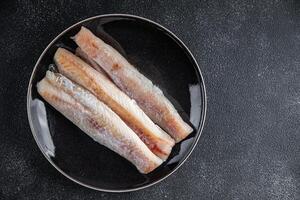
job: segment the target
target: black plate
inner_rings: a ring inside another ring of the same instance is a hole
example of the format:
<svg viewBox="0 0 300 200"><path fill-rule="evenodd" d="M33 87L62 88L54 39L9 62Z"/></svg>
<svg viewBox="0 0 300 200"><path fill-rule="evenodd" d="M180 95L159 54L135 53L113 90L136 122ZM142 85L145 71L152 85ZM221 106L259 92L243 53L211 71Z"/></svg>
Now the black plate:
<svg viewBox="0 0 300 200"><path fill-rule="evenodd" d="M157 23L137 16L117 14L92 17L82 21L65 30L49 44L40 57L35 66L29 83L27 101L28 116L33 136L44 155L53 166L64 175L77 183L93 189L111 192L120 192L137 190L155 184L174 172L187 158L194 148L200 136L204 124L206 109L206 96L204 84L200 69L191 53L183 43L171 32ZM193 124L194 132L186 139L174 147L168 160L152 173L145 175L139 173L133 165L115 153L95 142L48 104L38 95L35 87L37 82L42 79L53 60L54 53L58 47L63 46L71 50L75 49L76 45L71 39L79 30L81 26L85 26L119 51L146 76L159 86L173 103L183 118Z"/></svg>

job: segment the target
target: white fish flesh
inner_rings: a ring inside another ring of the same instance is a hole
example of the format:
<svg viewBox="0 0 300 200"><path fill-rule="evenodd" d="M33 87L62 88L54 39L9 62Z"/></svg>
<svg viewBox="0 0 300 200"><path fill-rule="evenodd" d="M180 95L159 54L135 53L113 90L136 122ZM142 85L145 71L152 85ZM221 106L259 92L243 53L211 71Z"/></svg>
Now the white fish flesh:
<svg viewBox="0 0 300 200"><path fill-rule="evenodd" d="M54 59L60 73L77 83L88 90L100 100L110 107L115 113L119 115L124 122L135 132L154 154L158 156L163 160L167 159L175 143L175 141L166 133L156 125L153 122L136 103L135 101L130 98L123 92L106 76L91 67L82 60L67 50L60 47L55 54Z"/></svg>
<svg viewBox="0 0 300 200"><path fill-rule="evenodd" d="M183 120L169 100L164 96L163 92L133 66L118 52L99 38L94 35L91 31L84 27L82 27L80 31L74 36L74 40L84 53L86 54L100 66L101 66L119 88L125 92L130 97L136 100L137 103L150 118L167 132L178 142L185 138L194 130L185 122Z"/></svg>
<svg viewBox="0 0 300 200"><path fill-rule="evenodd" d="M71 81L65 77L59 74L48 71L46 75L37 85L38 92L45 100L88 135L97 142L107 147L122 156L135 165L138 170L142 173L149 173L159 166L162 162L162 160L152 153L148 148L132 130L123 122L121 118L106 105L89 92Z"/></svg>

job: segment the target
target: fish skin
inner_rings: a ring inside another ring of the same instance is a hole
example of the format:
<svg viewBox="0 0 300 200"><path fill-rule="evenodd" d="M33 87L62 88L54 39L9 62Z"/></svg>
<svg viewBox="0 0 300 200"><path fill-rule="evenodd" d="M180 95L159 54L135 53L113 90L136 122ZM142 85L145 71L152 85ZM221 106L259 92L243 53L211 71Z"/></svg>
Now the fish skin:
<svg viewBox="0 0 300 200"><path fill-rule="evenodd" d="M63 75L47 71L46 76L37 85L38 93L51 105L77 126L84 132L97 142L107 147L128 160L142 173L149 173L158 167L162 162L162 160L152 153L148 148L130 128L122 121L118 115L114 113L111 109L89 92L81 87L75 84L70 80L63 76Z"/></svg>
<svg viewBox="0 0 300 200"><path fill-rule="evenodd" d="M54 60L58 68L59 72L88 90L100 100L109 106L114 112L118 114L121 118L140 138L148 147L152 152L163 160L166 160L170 154L175 142L171 137L156 125L152 121L139 107L134 100L131 99L123 92L106 76L100 73L76 56L67 50L60 47L54 55Z"/></svg>
<svg viewBox="0 0 300 200"><path fill-rule="evenodd" d="M84 52L100 66L101 66L119 88L124 91L127 95L133 99L135 99L138 104L151 119L168 133L178 142L179 142L188 136L194 129L183 120L169 100L164 96L163 92L133 66L119 53L113 48L97 37L89 30L85 27L81 27L81 30L75 35L73 39L81 49Z"/></svg>

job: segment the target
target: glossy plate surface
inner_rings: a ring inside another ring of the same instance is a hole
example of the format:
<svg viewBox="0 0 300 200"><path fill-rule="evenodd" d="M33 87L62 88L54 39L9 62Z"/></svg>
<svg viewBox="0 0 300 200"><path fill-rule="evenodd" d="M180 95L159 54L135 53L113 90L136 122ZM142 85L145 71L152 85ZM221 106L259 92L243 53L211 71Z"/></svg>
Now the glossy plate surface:
<svg viewBox="0 0 300 200"><path fill-rule="evenodd" d="M32 132L37 143L44 155L53 166L64 175L77 183L96 190L112 192L121 192L137 190L155 184L172 173L183 163L193 150L200 136L204 124L206 109L206 96L204 84L200 69L191 53L183 43L172 33L155 22L137 16L118 14L112 14L93 17L82 21L65 30L51 42L41 55L32 73L28 89L27 104L28 116ZM175 145L168 160L152 173L146 175L140 174L132 164L107 148L95 142L42 99L37 93L36 83L44 77L46 71L53 62L53 56L57 48L62 46L74 51L77 45L70 38L77 33L81 26L85 26L120 52L147 77L162 89L166 96L170 99L185 121L189 121L194 127L194 132L185 140Z"/></svg>

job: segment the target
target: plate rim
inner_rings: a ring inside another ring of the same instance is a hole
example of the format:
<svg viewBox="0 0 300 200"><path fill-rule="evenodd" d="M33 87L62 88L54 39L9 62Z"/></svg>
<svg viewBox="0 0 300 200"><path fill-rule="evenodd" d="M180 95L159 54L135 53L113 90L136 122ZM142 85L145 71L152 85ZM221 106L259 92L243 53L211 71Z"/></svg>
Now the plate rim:
<svg viewBox="0 0 300 200"><path fill-rule="evenodd" d="M204 127L206 119L207 105L207 95L205 83L203 75L198 63L190 50L181 39L180 39L171 31L165 27L158 23L144 17L139 16L131 14L115 13L113 14L107 14L97 15L90 17L84 19L78 22L73 24L65 29L52 40L46 47L40 55L33 68L30 77L27 90L27 99L26 97L27 105L27 115L32 135L33 135L34 139L43 155L54 168L67 178L72 181L87 188L89 188L97 191L115 193L119 193L136 191L147 188L156 184L162 181L171 175L179 169L185 162L194 150L198 143ZM196 67L201 79L202 85L200 85L201 91L203 93L202 98L202 110L199 127L197 131L196 136L194 143L192 147L179 164L168 174L158 180L148 184L141 186L129 189L107 189L101 188L84 183L72 177L65 172L61 169L54 163L50 160L43 150L42 146L39 142L32 121L32 116L30 108L32 81L38 65L45 54L55 41L68 31L80 24L88 21L100 18L104 18L106 17L124 17L136 19L149 23L161 29L166 32L176 40L190 56Z"/></svg>

